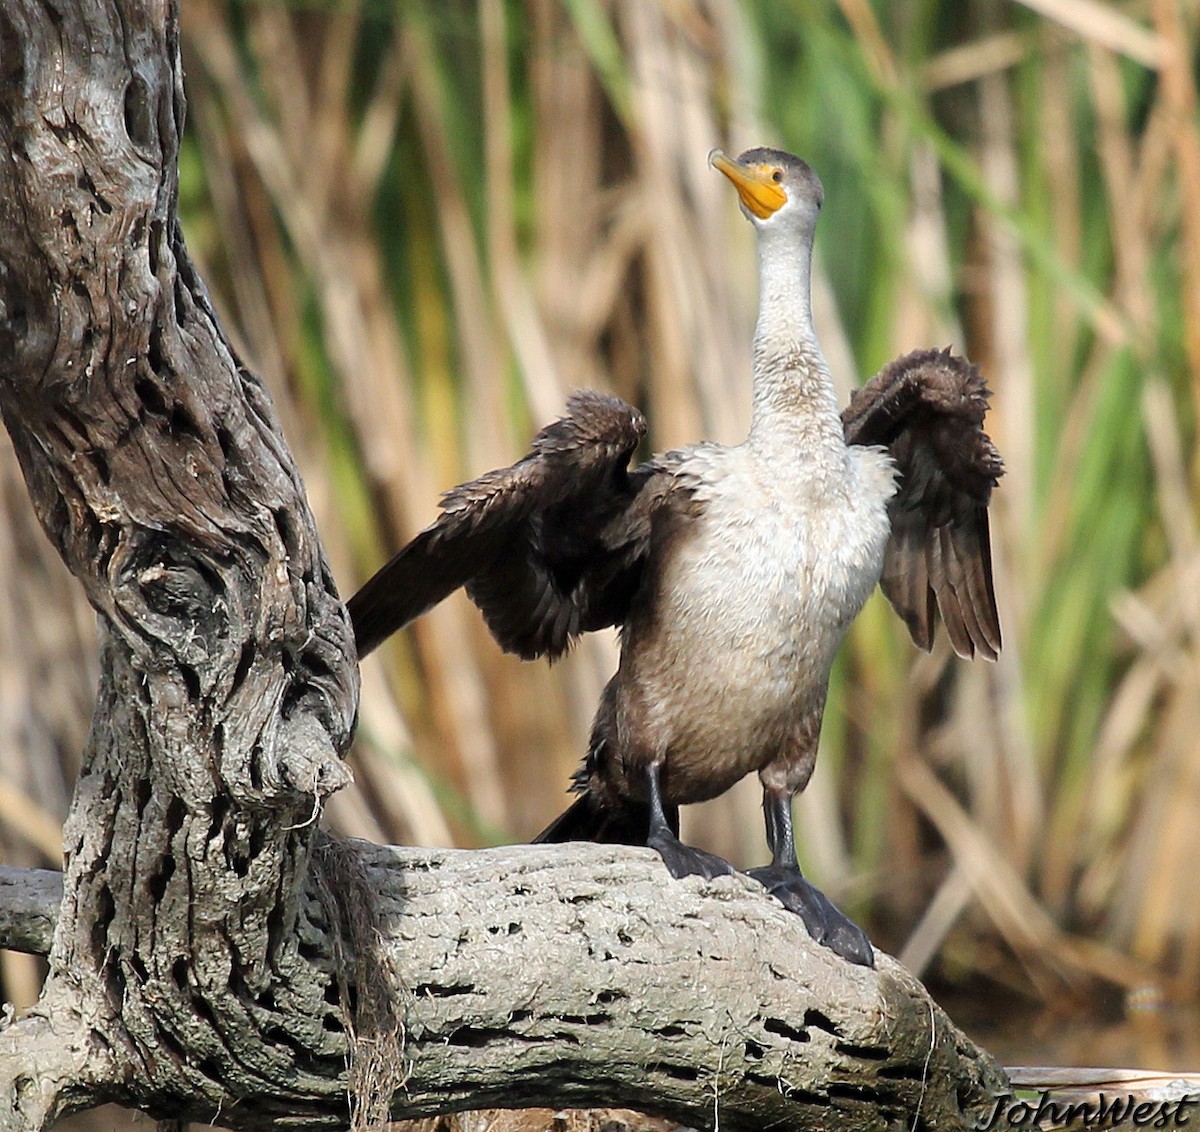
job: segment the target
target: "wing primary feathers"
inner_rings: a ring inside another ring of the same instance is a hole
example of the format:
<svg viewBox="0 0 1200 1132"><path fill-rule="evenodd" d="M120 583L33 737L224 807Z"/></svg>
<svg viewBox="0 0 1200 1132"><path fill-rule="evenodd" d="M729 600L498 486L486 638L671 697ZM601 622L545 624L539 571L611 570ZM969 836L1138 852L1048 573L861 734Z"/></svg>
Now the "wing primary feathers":
<svg viewBox="0 0 1200 1132"><path fill-rule="evenodd" d="M963 559L963 540L958 532L946 525L939 529L942 558L945 565L948 590L944 600L955 609L957 623L963 627L963 637L959 640L951 639L958 654L966 659L974 658L976 650L976 642L985 640L976 611L968 590L967 575Z"/></svg>
<svg viewBox="0 0 1200 1132"><path fill-rule="evenodd" d="M977 612L982 637L982 641L975 641L981 653L989 659L996 660L1002 647L1002 640L997 611L991 554L989 517L987 511L980 509L976 517L975 538L978 551L968 565L967 578L972 602Z"/></svg>
<svg viewBox="0 0 1200 1132"><path fill-rule="evenodd" d="M359 656L365 657L394 632L436 605L467 580L471 567L469 548L460 546L453 562L446 564L439 546L446 525L440 520L417 536L370 579L347 603Z"/></svg>
<svg viewBox="0 0 1200 1132"><path fill-rule="evenodd" d="M419 534L347 602L360 657L463 585L502 647L526 658L561 655L582 629L618 623L624 617L639 567L649 545L649 525L633 516L637 497L654 476L630 476L628 465L647 428L641 413L620 399L592 391L580 391L569 399L565 415L536 433L527 455L510 467L491 471L444 494L441 517Z"/></svg>
<svg viewBox="0 0 1200 1132"><path fill-rule="evenodd" d="M893 527L880 586L909 628L914 643L927 650L932 646L936 606L955 650L964 657L979 654L994 660L1000 649L1001 637L993 581L987 510L992 491L1003 472L1002 460L983 428L990 393L977 367L949 350L919 350L895 359L853 396L842 416L847 443L886 447L898 470L898 489L888 508Z"/></svg>
<svg viewBox="0 0 1200 1132"><path fill-rule="evenodd" d="M640 412L616 398L587 390L572 396L563 417L539 431L524 459L446 492L440 517L383 567L348 603L360 656L463 585L502 647L525 657L560 656L579 633L624 621L650 546L651 517L676 486L671 453L629 472L628 464L647 427ZM917 350L890 363L853 397L842 418L847 443L886 446L898 470L898 489L889 506L892 532L880 584L920 648L931 649L938 612L958 653L995 658L1002 644L992 571L987 505L1004 465L983 428L989 393L977 368L948 350Z"/></svg>
<svg viewBox="0 0 1200 1132"><path fill-rule="evenodd" d="M937 598L938 608L952 645L959 656L973 656L973 648L951 580L952 559L948 561L943 531L936 530L929 544L930 570L931 585Z"/></svg>
<svg viewBox="0 0 1200 1132"><path fill-rule="evenodd" d="M928 566L923 546L915 554L907 544L912 540L912 533L894 529L892 540L886 551L881 585L885 592L893 595L893 603L907 625L914 643L926 652L932 648L935 617L935 606L929 580Z"/></svg>

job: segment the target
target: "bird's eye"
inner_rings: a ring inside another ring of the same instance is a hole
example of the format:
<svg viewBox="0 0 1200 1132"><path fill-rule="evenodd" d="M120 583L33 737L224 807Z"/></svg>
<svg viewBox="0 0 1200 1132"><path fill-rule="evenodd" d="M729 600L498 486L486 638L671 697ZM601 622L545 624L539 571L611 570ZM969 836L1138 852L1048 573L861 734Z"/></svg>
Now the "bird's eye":
<svg viewBox="0 0 1200 1132"><path fill-rule="evenodd" d="M783 178L783 173L781 169L775 169L772 174L772 180L776 183L780 183Z"/></svg>

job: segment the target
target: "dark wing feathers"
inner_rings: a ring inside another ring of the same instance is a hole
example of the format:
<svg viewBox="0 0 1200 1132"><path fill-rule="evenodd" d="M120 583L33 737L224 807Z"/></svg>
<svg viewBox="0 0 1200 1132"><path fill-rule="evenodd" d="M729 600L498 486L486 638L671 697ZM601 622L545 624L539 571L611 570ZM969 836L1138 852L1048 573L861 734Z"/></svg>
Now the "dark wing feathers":
<svg viewBox="0 0 1200 1132"><path fill-rule="evenodd" d="M916 351L894 360L853 396L842 416L847 443L887 447L898 469L898 491L888 507L892 529L881 577L881 588L906 623L917 646L931 649L937 608L955 651L967 658L979 653L994 660L1002 644L993 583L987 506L991 492L1004 468L998 453L983 429L989 393L977 368L948 350Z"/></svg>
<svg viewBox="0 0 1200 1132"><path fill-rule="evenodd" d="M564 417L539 431L527 456L510 467L493 471L446 493L441 503L443 514L409 543L348 602L360 657L367 654L388 636L464 585L502 647L527 658L560 655L578 633L614 623L624 615L649 538L627 532L622 521L647 478L630 476L627 464L644 434L646 422L638 411L617 398L586 390L571 397Z"/></svg>
<svg viewBox="0 0 1200 1132"><path fill-rule="evenodd" d="M565 417L539 431L524 459L445 493L442 515L381 569L348 603L360 656L463 585L503 648L527 658L560 655L578 634L623 621L641 577L657 515L665 505L688 507L686 478L676 475L677 454L668 453L629 471L628 464L646 429L642 415L619 399L583 391L570 399ZM983 428L988 392L975 366L947 351L917 351L895 360L855 394L842 416L847 443L887 447L898 469L898 490L889 506L891 531L880 584L920 648L931 648L937 610L957 653L995 658L1001 642L992 575L987 505L1004 466Z"/></svg>

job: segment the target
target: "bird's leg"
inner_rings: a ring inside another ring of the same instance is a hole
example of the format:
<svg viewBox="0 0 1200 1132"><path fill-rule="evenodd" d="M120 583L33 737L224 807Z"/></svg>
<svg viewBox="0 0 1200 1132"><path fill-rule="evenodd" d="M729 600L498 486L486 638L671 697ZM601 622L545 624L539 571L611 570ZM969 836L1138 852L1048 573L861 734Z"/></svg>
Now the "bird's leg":
<svg viewBox="0 0 1200 1132"><path fill-rule="evenodd" d="M677 879L689 875L698 874L709 879L721 875L731 874L735 871L723 858L696 848L683 844L672 829L665 812L662 798L660 780L660 764L654 762L648 767L647 782L649 799L649 827L646 845L658 851L671 875Z"/></svg>
<svg viewBox="0 0 1200 1132"><path fill-rule="evenodd" d="M873 950L865 932L851 921L822 893L802 876L795 852L790 791L764 787L763 804L767 839L772 852L772 865L750 870L747 874L757 880L789 910L801 916L811 936L817 941L849 961L863 966L874 966Z"/></svg>

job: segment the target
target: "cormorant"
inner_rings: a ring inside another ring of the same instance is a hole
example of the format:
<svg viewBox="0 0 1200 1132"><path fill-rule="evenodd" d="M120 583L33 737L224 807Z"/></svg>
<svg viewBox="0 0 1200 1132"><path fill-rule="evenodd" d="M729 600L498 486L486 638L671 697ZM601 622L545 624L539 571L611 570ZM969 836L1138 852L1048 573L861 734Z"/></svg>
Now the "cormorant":
<svg viewBox="0 0 1200 1132"><path fill-rule="evenodd" d="M853 962L871 965L874 957L866 935L801 875L794 851L791 802L813 771L831 664L847 628L878 582L922 649L931 648L937 610L959 655L996 658L1001 642L992 578L987 505L1003 463L982 428L988 393L977 368L948 350L917 350L890 363L840 411L810 317L810 272L814 229L824 196L821 182L805 161L781 151L757 147L734 160L715 149L709 163L730 179L757 234L761 301L753 348L753 417L748 437L735 447L704 442L628 467L647 426L638 410L596 391L575 393L563 418L540 430L523 460L447 492L441 517L395 556L348 602L360 655L463 585L502 647L525 658L560 656L580 633L620 625L620 667L603 692L584 765L574 779L580 798L539 837L539 841L598 840L652 846L674 876L731 872L725 860L679 842L678 806L718 796L750 771L760 776L772 864L748 873L801 917L814 938Z"/></svg>

